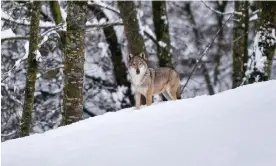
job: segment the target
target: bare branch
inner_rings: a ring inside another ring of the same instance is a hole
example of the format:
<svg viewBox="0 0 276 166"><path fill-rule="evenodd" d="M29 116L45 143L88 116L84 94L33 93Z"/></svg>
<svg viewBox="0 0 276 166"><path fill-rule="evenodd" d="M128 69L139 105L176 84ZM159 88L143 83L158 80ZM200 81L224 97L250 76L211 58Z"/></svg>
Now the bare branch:
<svg viewBox="0 0 276 166"><path fill-rule="evenodd" d="M233 14L242 15L242 13L234 11L230 12L221 12L209 6L203 1L201 0L202 3L209 9L217 14L222 15L228 15Z"/></svg>
<svg viewBox="0 0 276 166"><path fill-rule="evenodd" d="M226 24L234 14L233 12L224 24L223 24L217 32L211 43L209 44L201 54L199 54L200 57L192 70L185 84L182 88L181 91L181 95L184 89L187 85L193 74L198 65L201 61L203 57L208 51L215 41L216 37L217 38L219 33Z"/></svg>

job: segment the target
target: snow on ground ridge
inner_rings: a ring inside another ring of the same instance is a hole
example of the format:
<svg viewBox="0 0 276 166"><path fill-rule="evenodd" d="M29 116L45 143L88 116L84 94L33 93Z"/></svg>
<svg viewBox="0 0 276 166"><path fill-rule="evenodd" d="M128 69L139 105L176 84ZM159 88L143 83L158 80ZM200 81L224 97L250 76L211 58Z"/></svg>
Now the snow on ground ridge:
<svg viewBox="0 0 276 166"><path fill-rule="evenodd" d="M43 165L65 165L69 166L78 165L118 166L131 165L137 166L146 165L152 165L165 166L169 165L178 166L178 165L231 166L235 165L248 166L262 165L271 166L276 164L276 133L275 129L276 125L276 111L274 106L276 99L276 80L245 86L224 92L211 96L203 96L175 101L165 102L157 104L137 110L130 108L113 113L109 113L50 131L43 134L37 134L29 137L8 141L2 143L2 166L25 165L31 166L40 165L43 161Z"/></svg>

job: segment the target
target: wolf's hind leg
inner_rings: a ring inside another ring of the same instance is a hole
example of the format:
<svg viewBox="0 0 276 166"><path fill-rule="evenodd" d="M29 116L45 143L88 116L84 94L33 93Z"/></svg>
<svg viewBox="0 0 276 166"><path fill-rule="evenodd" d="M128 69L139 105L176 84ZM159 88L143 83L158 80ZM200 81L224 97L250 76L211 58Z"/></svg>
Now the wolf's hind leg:
<svg viewBox="0 0 276 166"><path fill-rule="evenodd" d="M172 99L166 90L165 89L163 93L162 93L165 98L169 101L169 100L173 100Z"/></svg>
<svg viewBox="0 0 276 166"><path fill-rule="evenodd" d="M168 93L172 100L177 100L177 89L173 87L166 89L167 93Z"/></svg>

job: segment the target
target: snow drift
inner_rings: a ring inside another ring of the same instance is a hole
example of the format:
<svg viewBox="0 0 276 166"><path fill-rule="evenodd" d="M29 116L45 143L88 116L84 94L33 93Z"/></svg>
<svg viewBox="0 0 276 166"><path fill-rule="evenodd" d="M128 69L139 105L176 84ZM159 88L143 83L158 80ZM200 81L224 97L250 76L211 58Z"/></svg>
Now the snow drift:
<svg viewBox="0 0 276 166"><path fill-rule="evenodd" d="M202 96L191 99L186 99L160 103L148 107L144 107L140 110L135 110L132 108L126 109L113 113L109 113L82 121L71 125L52 130L43 134L36 134L31 136L2 143L2 166L74 166L78 165L85 166L178 166L235 166L276 166L276 81L269 81L267 82L250 85L231 90L212 96Z"/></svg>

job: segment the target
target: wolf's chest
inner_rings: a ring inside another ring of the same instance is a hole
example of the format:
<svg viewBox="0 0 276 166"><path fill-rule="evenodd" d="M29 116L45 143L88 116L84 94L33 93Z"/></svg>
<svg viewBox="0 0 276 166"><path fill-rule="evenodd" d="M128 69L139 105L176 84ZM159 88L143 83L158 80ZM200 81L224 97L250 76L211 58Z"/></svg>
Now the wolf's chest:
<svg viewBox="0 0 276 166"><path fill-rule="evenodd" d="M134 92L138 92L144 95L146 94L148 87L143 85L144 81L145 77L144 79L145 76L140 74L140 75L135 74L137 73L132 73L130 72L132 87Z"/></svg>
<svg viewBox="0 0 276 166"><path fill-rule="evenodd" d="M133 91L136 92L140 93L144 95L148 94L147 93L148 87L146 86L140 86L132 85L133 87Z"/></svg>
<svg viewBox="0 0 276 166"><path fill-rule="evenodd" d="M132 83L132 84L137 85L141 85L143 83L144 73L136 74L136 71L134 69L130 69L129 74L130 72L130 76Z"/></svg>

